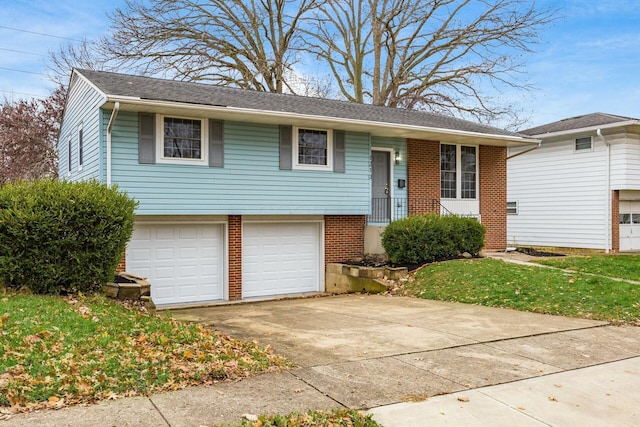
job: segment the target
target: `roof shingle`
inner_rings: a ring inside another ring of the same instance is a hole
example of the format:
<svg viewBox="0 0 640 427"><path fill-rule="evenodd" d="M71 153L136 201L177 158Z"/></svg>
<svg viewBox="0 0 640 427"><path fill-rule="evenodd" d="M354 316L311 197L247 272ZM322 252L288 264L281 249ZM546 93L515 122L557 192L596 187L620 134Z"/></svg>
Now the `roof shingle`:
<svg viewBox="0 0 640 427"><path fill-rule="evenodd" d="M605 125L614 123L638 120L639 119L634 118L603 113L598 112L579 116L572 117L524 130L519 131L522 134L532 136L573 130Z"/></svg>

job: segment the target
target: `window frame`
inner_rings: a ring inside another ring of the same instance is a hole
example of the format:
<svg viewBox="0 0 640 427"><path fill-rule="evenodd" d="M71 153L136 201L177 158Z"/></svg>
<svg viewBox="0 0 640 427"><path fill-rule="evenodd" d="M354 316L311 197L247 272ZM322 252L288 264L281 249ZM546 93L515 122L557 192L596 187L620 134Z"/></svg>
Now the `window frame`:
<svg viewBox="0 0 640 427"><path fill-rule="evenodd" d="M156 162L159 163L189 165L195 165L208 166L208 140L209 138L208 119L200 117L193 117L174 115L170 115L156 114ZM201 131L200 140L201 146L200 151L201 157L197 159L193 158L164 157L164 146L165 142L164 125L165 118L190 120L195 121L199 121L201 126Z"/></svg>
<svg viewBox="0 0 640 427"><path fill-rule="evenodd" d="M67 174L70 176L72 172L72 137L68 135L67 142L67 151L68 149L67 156L67 164L68 162Z"/></svg>
<svg viewBox="0 0 640 427"><path fill-rule="evenodd" d="M507 215L518 215L519 213L519 202L516 200L506 201L506 211Z"/></svg>
<svg viewBox="0 0 640 427"><path fill-rule="evenodd" d="M83 167L84 157L84 146L83 123L79 123L77 131L77 154L78 152L77 159L78 171L81 171Z"/></svg>
<svg viewBox="0 0 640 427"><path fill-rule="evenodd" d="M439 170L440 174L439 178L440 192L440 196L441 200L475 201L479 200L479 145L465 144L460 144L441 142L439 150ZM449 197L443 197L442 192L442 145L452 146L456 146L456 158L455 181L455 189L456 197L453 198ZM470 147L475 149L475 197L471 198L462 198L462 177L464 172L462 165L462 147Z"/></svg>
<svg viewBox="0 0 640 427"><path fill-rule="evenodd" d="M575 138L573 147L575 153L584 152L588 152L593 151L594 147L593 140L593 138L594 137L591 136L587 137ZM589 147L579 148L578 147L579 141L583 143L585 143L588 138L589 142Z"/></svg>
<svg viewBox="0 0 640 427"><path fill-rule="evenodd" d="M324 128L304 127L292 126L292 168L300 170L333 171L333 155L334 147L333 134L332 130ZM326 165L307 164L299 163L299 130L321 131L326 133L327 137L327 154L326 158L327 160Z"/></svg>

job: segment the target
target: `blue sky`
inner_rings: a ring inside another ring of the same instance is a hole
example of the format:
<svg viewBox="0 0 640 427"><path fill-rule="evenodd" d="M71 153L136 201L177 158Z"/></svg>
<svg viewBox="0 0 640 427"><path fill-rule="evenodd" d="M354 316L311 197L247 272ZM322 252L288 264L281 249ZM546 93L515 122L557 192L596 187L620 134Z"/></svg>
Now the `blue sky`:
<svg viewBox="0 0 640 427"><path fill-rule="evenodd" d="M560 8L560 17L542 36L540 44L534 47L536 52L525 57L529 74L529 80L536 90L525 94L507 93L502 94L503 101L520 104L524 116L529 117L528 126L535 126L564 118L598 111L640 118L640 3L636 0L540 0L541 4ZM107 31L108 21L106 13L123 4L122 0L0 0L0 97L11 99L46 96L54 86L45 78L47 54L64 43L85 38L92 39Z"/></svg>

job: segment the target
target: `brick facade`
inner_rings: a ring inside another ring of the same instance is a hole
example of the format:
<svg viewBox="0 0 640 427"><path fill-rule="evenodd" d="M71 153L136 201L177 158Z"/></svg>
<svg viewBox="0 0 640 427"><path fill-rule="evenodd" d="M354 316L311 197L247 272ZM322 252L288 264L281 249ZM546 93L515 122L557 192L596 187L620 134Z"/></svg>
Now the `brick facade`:
<svg viewBox="0 0 640 427"><path fill-rule="evenodd" d="M479 148L479 169L480 197L480 212L482 224L486 227L487 231L485 241L485 249L504 249L506 246L506 221L506 190L507 186L506 179L506 155L507 151L506 147L498 147L481 145Z"/></svg>
<svg viewBox="0 0 640 427"><path fill-rule="evenodd" d="M118 273L125 272L126 270L126 251L127 250L123 251L122 257L116 268L115 272Z"/></svg>
<svg viewBox="0 0 640 427"><path fill-rule="evenodd" d="M362 215L325 215L325 230L324 234L325 240L324 244L325 250L325 264L344 261L362 257L364 250L364 230L366 222L366 216Z"/></svg>
<svg viewBox="0 0 640 427"><path fill-rule="evenodd" d="M619 190L612 190L611 199L611 248L614 253L618 253L620 249L619 220Z"/></svg>
<svg viewBox="0 0 640 427"><path fill-rule="evenodd" d="M409 215L429 213L439 213L440 193L440 143L437 141L429 141L423 140L407 139L407 192L409 201L408 210Z"/></svg>
<svg viewBox="0 0 640 427"><path fill-rule="evenodd" d="M242 298L242 217L239 215L228 215L228 270L229 300L238 300Z"/></svg>

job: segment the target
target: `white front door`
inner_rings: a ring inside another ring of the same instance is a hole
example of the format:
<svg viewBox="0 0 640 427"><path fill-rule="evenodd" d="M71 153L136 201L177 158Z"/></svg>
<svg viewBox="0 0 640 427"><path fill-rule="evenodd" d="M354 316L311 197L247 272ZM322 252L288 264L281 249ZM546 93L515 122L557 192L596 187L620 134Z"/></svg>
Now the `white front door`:
<svg viewBox="0 0 640 427"><path fill-rule="evenodd" d="M620 246L620 251L640 250L640 201L620 201L619 210L619 224Z"/></svg>
<svg viewBox="0 0 640 427"><path fill-rule="evenodd" d="M127 272L146 277L151 285L151 295L155 305L175 304L219 300L224 299L224 227L220 224L151 224L137 223L131 240L126 251L126 268Z"/></svg>
<svg viewBox="0 0 640 427"><path fill-rule="evenodd" d="M322 290L322 269L324 265L321 242L322 222L281 222L276 223L266 222L245 222L243 226L242 251L242 297L270 296L297 293L314 292Z"/></svg>

